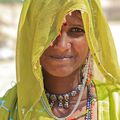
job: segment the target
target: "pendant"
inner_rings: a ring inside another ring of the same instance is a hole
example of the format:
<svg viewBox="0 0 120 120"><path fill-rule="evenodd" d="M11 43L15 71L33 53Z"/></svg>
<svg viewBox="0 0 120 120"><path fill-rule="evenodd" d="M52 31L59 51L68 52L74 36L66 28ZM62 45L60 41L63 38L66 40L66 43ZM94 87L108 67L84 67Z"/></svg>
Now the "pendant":
<svg viewBox="0 0 120 120"><path fill-rule="evenodd" d="M69 105L68 101L65 101L64 105L64 109L65 107L66 109L70 106Z"/></svg>
<svg viewBox="0 0 120 120"><path fill-rule="evenodd" d="M61 95L59 96L58 97L58 101L59 99L58 106L62 108L63 106L63 96Z"/></svg>
<svg viewBox="0 0 120 120"><path fill-rule="evenodd" d="M50 105L52 107L53 107L55 103L55 102L57 99L56 95L52 94L50 97L50 102L51 100Z"/></svg>
<svg viewBox="0 0 120 120"><path fill-rule="evenodd" d="M66 108L66 110L69 106L69 101L70 97L69 99L69 94L65 94L64 97L65 102L64 103L64 108Z"/></svg>

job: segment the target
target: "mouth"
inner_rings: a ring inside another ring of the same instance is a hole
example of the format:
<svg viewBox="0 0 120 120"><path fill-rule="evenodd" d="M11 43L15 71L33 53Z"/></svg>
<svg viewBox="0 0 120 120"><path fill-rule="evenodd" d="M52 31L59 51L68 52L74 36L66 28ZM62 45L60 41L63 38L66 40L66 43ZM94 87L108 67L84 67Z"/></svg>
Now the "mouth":
<svg viewBox="0 0 120 120"><path fill-rule="evenodd" d="M73 58L74 57L70 55L62 56L57 55L55 56L51 56L49 57L55 59L60 60L64 60Z"/></svg>

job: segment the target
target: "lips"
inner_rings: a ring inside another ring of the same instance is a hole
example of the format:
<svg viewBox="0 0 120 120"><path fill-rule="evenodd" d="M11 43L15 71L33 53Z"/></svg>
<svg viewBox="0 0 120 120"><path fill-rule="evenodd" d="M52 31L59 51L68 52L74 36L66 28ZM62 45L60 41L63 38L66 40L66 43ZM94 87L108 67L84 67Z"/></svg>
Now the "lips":
<svg viewBox="0 0 120 120"><path fill-rule="evenodd" d="M74 57L70 55L61 56L57 55L53 55L55 56L50 56L51 58L58 59L58 60L61 59L69 59Z"/></svg>

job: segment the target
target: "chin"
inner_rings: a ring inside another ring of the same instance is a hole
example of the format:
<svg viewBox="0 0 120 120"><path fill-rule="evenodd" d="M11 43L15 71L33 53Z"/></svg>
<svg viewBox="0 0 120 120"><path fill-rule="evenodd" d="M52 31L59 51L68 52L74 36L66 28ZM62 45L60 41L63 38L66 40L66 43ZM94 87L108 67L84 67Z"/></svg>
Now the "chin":
<svg viewBox="0 0 120 120"><path fill-rule="evenodd" d="M57 77L66 77L70 75L74 72L73 70L66 68L68 69L58 69L54 71L55 70L46 71L51 75Z"/></svg>
<svg viewBox="0 0 120 120"><path fill-rule="evenodd" d="M70 75L72 73L61 73L63 72L59 73L54 74L54 73L50 75L57 77L66 77Z"/></svg>

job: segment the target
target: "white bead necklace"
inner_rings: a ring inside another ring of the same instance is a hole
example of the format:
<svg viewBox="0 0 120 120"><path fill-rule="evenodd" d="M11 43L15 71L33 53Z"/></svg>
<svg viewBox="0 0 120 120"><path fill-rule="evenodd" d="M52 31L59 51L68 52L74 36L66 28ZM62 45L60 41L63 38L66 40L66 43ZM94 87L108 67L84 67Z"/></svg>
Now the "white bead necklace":
<svg viewBox="0 0 120 120"><path fill-rule="evenodd" d="M89 65L91 61L89 60L91 59L90 54L87 61L87 63L83 69L83 80L82 78L83 83L81 87L81 88L78 99L73 109L70 114L64 117L60 118L56 116L51 112L53 111L48 108L50 107L48 107L46 102L45 101L44 97L42 95L40 100L43 105L47 113L53 118L57 120L65 120L71 116L77 109L81 100L85 86L88 76L88 65Z"/></svg>

